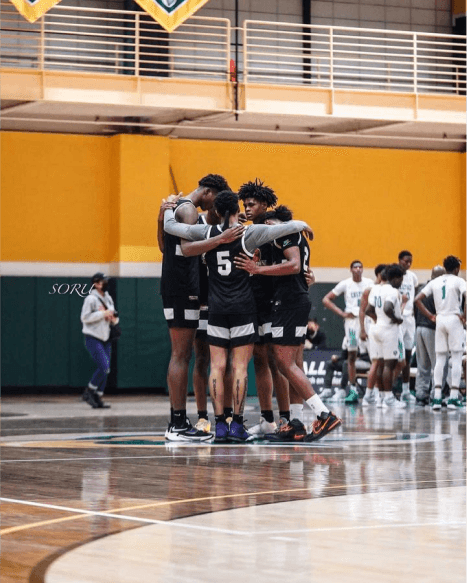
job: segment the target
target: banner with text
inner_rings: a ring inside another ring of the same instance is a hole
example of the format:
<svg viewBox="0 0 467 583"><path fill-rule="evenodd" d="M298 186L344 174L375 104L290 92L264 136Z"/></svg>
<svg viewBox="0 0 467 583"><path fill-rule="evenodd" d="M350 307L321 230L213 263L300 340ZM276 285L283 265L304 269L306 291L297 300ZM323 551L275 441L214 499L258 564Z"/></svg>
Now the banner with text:
<svg viewBox="0 0 467 583"><path fill-rule="evenodd" d="M136 0L137 3L147 12L167 31L171 32L209 1L207 0Z"/></svg>
<svg viewBox="0 0 467 583"><path fill-rule="evenodd" d="M29 22L33 23L42 16L49 10L62 0L10 0L23 17L25 17Z"/></svg>
<svg viewBox="0 0 467 583"><path fill-rule="evenodd" d="M337 354L341 351L337 350L330 350L324 349L322 350L304 350L303 361L303 365L304 371L311 383L315 389L324 387L325 369L325 365L327 361L331 360L332 355ZM341 373L336 372L334 376L340 380Z"/></svg>

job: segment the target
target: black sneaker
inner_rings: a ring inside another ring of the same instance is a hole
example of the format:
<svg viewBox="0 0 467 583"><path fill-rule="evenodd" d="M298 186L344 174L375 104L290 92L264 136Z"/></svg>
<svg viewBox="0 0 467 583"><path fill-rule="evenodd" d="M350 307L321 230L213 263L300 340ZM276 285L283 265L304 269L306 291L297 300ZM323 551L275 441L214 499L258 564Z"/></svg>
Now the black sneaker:
<svg viewBox="0 0 467 583"><path fill-rule="evenodd" d="M93 408L99 408L99 406L97 402L95 397L97 394L96 392L88 388L86 388L82 395L82 400L86 402Z"/></svg>
<svg viewBox="0 0 467 583"><path fill-rule="evenodd" d="M429 397L421 398L416 397L416 400L415 405L418 406L423 406L421 407L427 406L430 404L430 400Z"/></svg>
<svg viewBox="0 0 467 583"><path fill-rule="evenodd" d="M297 419L293 419L285 423L280 423L279 427L275 433L266 435L266 439L270 441L277 442L302 442L307 434L306 429L302 422Z"/></svg>
<svg viewBox="0 0 467 583"><path fill-rule="evenodd" d="M167 431L165 433L165 437L168 441L187 442L202 442L211 440L213 438L213 434L198 430L192 426L188 418L187 417L185 424L181 427L176 427L175 424L169 424Z"/></svg>
<svg viewBox="0 0 467 583"><path fill-rule="evenodd" d="M94 392L94 398L97 404L97 408L108 408L112 407L110 405L103 402L101 397L99 393L98 392Z"/></svg>
<svg viewBox="0 0 467 583"><path fill-rule="evenodd" d="M342 420L335 415L330 411L328 412L323 412L319 415L317 419L312 425L312 429L311 433L306 436L303 441L306 442L312 442L316 441L320 439L326 435L331 431L337 427L342 424Z"/></svg>

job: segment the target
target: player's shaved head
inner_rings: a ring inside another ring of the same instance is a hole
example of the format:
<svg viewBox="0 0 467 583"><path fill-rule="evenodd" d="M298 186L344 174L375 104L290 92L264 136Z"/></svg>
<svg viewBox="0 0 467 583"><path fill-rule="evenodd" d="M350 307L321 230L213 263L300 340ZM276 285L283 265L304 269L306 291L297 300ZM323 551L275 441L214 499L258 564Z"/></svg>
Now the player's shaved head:
<svg viewBox="0 0 467 583"><path fill-rule="evenodd" d="M431 274L431 279L434 279L445 274L446 272L445 268L444 267L440 265L437 265L433 267Z"/></svg>

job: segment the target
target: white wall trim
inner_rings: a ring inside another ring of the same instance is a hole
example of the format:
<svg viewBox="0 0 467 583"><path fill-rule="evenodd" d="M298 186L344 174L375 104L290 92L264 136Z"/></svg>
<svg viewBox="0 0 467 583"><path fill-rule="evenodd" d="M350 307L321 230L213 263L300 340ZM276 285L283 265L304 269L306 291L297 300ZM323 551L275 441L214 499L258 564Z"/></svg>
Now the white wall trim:
<svg viewBox="0 0 467 583"><path fill-rule="evenodd" d="M95 273L100 271L113 277L161 277L162 263L144 262L78 263L40 262L0 262L0 276L67 277L90 277ZM350 268L317 267L313 269L317 283L336 283L350 276ZM431 270L413 270L421 284L427 281L431 278ZM364 276L373 279L374 274L372 269L364 269ZM461 271L460 275L465 278L467 272Z"/></svg>

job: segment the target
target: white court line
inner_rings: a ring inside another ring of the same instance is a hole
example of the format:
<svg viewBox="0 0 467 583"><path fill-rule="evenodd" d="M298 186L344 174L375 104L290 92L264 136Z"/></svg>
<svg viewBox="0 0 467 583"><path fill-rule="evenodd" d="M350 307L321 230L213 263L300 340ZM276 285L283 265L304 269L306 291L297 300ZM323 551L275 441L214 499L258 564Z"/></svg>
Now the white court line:
<svg viewBox="0 0 467 583"><path fill-rule="evenodd" d="M255 537L260 536L278 534L278 535L312 533L315 532L329 532L373 529L419 527L436 526L462 526L466 524L465 521L417 523L391 524L360 526L317 528L304 529L298 530L262 531L250 532L194 525L178 521L163 521L155 519L148 519L103 512L98 512L42 503L33 502L7 498L0 498L1 501L64 511L81 514L106 517L148 524L155 524L196 530L207 531L232 535ZM281 537L270 537L274 539L285 540Z"/></svg>

